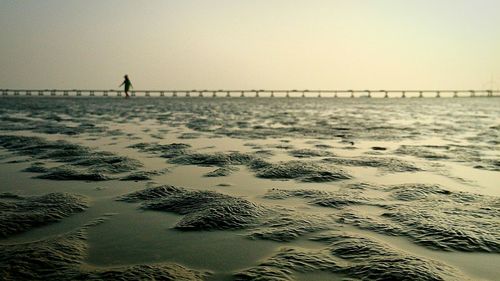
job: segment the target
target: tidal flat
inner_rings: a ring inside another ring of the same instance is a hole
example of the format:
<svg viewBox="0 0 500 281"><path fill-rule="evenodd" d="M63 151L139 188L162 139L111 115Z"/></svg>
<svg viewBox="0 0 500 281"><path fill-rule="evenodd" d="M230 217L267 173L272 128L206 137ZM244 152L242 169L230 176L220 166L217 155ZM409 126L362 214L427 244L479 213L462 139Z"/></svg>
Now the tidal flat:
<svg viewBox="0 0 500 281"><path fill-rule="evenodd" d="M498 280L500 259L500 98L423 98L391 99L303 98L117 98L1 97L0 109L0 280L432 280Z"/></svg>

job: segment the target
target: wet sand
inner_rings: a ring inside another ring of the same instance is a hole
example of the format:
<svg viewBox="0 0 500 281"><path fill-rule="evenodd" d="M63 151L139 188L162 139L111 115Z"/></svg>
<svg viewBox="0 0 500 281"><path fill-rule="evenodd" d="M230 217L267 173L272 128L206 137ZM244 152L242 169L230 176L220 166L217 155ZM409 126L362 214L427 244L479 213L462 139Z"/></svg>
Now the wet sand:
<svg viewBox="0 0 500 281"><path fill-rule="evenodd" d="M180 98L173 99L59 98L2 98L0 106L0 223L0 275L7 280L148 280L496 280L499 273L500 254L500 98L417 99L298 99Z"/></svg>

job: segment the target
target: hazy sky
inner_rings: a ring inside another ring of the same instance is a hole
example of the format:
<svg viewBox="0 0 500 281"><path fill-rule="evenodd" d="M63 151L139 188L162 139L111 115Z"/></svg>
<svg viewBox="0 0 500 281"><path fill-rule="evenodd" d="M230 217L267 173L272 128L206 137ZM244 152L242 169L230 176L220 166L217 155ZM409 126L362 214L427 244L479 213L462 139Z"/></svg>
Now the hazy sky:
<svg viewBox="0 0 500 281"><path fill-rule="evenodd" d="M128 73L136 89L184 89L273 88L386 89L409 88L485 88L492 74L500 85L500 0L494 0L218 0L150 0L146 1L110 0L25 0L21 1L1 0L0 5L0 88L117 88L124 74Z"/></svg>

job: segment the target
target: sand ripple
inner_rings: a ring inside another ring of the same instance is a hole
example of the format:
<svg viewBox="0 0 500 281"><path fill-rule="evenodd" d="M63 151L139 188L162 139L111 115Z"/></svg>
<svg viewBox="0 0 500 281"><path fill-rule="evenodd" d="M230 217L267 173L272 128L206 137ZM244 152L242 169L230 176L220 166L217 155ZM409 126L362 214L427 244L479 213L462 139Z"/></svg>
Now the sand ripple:
<svg viewBox="0 0 500 281"><path fill-rule="evenodd" d="M33 228L59 221L75 213L84 211L87 207L87 200L83 196L65 193L52 193L41 196L25 197L5 193L0 195L0 237L7 237L19 233L27 231Z"/></svg>

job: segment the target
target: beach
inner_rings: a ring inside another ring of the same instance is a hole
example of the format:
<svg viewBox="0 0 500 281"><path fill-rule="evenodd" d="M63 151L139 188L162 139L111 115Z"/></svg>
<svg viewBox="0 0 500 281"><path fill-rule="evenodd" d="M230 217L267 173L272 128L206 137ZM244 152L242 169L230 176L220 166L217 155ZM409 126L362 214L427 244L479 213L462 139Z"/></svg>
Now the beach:
<svg viewBox="0 0 500 281"><path fill-rule="evenodd" d="M500 271L500 97L456 98L222 98L196 98L16 97L1 97L0 102L0 275L9 280L134 280L145 279L168 280L496 280Z"/></svg>

